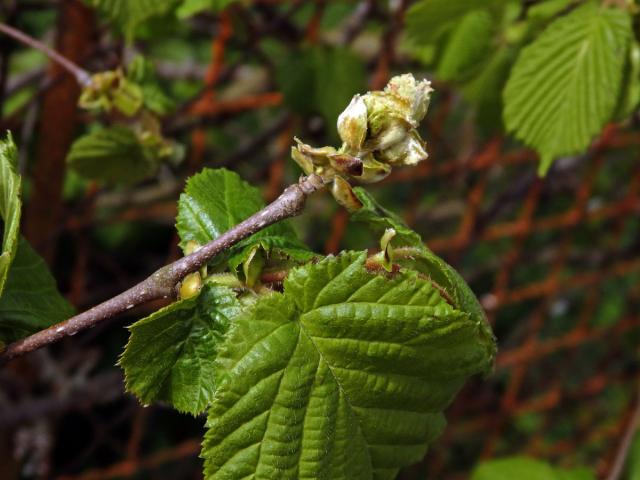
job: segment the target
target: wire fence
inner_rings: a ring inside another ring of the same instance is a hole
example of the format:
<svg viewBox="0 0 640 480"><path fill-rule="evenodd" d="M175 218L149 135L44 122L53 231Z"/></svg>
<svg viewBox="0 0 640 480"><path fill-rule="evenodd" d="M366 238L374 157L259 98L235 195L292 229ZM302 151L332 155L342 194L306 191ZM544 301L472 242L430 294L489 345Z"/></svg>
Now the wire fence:
<svg viewBox="0 0 640 480"><path fill-rule="evenodd" d="M399 170L371 191L392 208L401 206L404 219L424 237L428 245L460 271L478 296L495 331L500 346L494 373L468 383L447 412L449 426L421 463L402 472L402 479L465 478L477 460L517 453L549 459L560 465L594 467L601 478L611 471L640 400L640 141L636 125L607 127L587 154L559 160L544 180L536 176L537 156L503 136L481 139L459 117L465 106L447 85L437 85L438 96L428 116L426 132L431 158L414 169ZM143 409L124 390L114 371L89 373L106 353L90 358L67 345L56 363L46 351L0 375L0 381L12 395L0 393L0 458L8 458L2 432L30 432L37 439L33 425L48 425L48 437L54 437L55 418L69 419L67 412L77 412L73 421L89 423L91 442L79 446L73 461L56 463L55 447L49 447L50 460L44 471L62 480L137 478L198 478L201 469L197 457L202 419L188 419L158 407ZM268 76L263 90L225 99L215 94L233 82L238 64L226 52L235 37L230 16L225 14L207 21L212 60L199 74L207 88L179 112L184 116L167 128L188 137L187 175L209 163L245 171L263 184L266 198L274 198L294 173L287 167L291 136L310 121L287 112L280 92L273 90L274 80ZM178 175L123 199L91 188L82 200L91 206L67 210L57 234L69 236L77 253L69 274L70 293L76 304L90 305L112 292L92 292L88 268L99 264L117 291L131 282L132 273L95 253L84 232L97 226L143 221L173 227L175 200L184 178ZM345 22L342 38L351 43L368 21L378 21L383 28L368 65L372 89L381 87L393 72L420 68L398 55L395 46L408 2L401 2L391 20L381 16L374 2L360 2ZM207 126L223 127L238 116L278 110L236 148L219 156L206 134ZM260 1L261 21L286 27L294 42L317 42L326 2L317 2L307 22L292 31L290 17L301 2L293 2L290 11L275 18L269 8L281 2ZM329 219L314 219L321 244L328 254L350 245L347 213L325 203L317 209L335 211ZM27 106L3 121L6 125L28 133ZM247 51L239 62L254 60L270 66L262 51ZM178 255L174 240L169 251L158 255L158 264ZM162 423L172 442L156 441L156 427ZM265 23L254 35L278 34ZM35 387L22 387L25 367ZM83 343L95 347L99 331ZM36 374L31 363L51 366ZM109 212L96 218L101 207ZM5 63L11 53L2 53Z"/></svg>

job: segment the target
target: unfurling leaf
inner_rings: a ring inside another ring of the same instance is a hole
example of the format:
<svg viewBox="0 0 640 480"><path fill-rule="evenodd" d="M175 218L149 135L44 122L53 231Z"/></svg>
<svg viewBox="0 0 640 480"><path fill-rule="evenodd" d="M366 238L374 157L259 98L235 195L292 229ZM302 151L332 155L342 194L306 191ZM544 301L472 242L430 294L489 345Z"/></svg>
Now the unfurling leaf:
<svg viewBox="0 0 640 480"><path fill-rule="evenodd" d="M124 74L120 68L115 70L100 72L93 75L88 85L84 87L81 95L79 99L79 106L95 113L109 112L116 111L127 117L131 117L138 113L143 104L143 92L140 86L136 83L129 80Z"/></svg>
<svg viewBox="0 0 640 480"><path fill-rule="evenodd" d="M214 369L214 362L218 348L223 339L231 320L238 314L240 306L233 291L225 287L205 284L199 295L172 304L129 326L131 333L130 339L120 360L120 364L125 372L127 390L132 392L145 404L157 401L167 401L180 411L196 414L202 411L210 402L218 382Z"/></svg>
<svg viewBox="0 0 640 480"><path fill-rule="evenodd" d="M152 175L158 167L158 162L151 149L142 144L136 133L124 126L114 126L114 127L97 130L79 138L73 144L67 158L68 164L82 176L90 179L103 181L109 183L127 183L139 181Z"/></svg>
<svg viewBox="0 0 640 480"><path fill-rule="evenodd" d="M527 144L535 148L541 155L540 174L546 173L553 160L559 156L581 153L587 148L594 137L613 116L622 79L624 61L632 34L630 14L624 10L597 5L593 2L588 2L572 12L556 20L532 43L521 52L512 70L504 92L505 111L504 116L506 127Z"/></svg>
<svg viewBox="0 0 640 480"><path fill-rule="evenodd" d="M349 253L294 269L286 280L283 294L276 293L259 298L252 308L237 317L218 359L219 376L226 376L215 395L210 410L202 453L206 479L239 478L317 479L348 480L393 479L400 468L421 459L430 443L441 433L445 422L442 413L469 375L486 371L492 362L493 344L483 336L481 322L449 305L430 281L409 270L393 276L371 274L365 267L366 253Z"/></svg>

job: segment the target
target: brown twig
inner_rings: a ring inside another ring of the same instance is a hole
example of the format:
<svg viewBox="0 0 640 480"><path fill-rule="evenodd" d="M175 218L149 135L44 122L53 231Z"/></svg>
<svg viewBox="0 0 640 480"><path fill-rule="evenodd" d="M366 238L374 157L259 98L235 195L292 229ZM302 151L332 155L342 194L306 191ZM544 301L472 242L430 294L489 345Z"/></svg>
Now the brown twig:
<svg viewBox="0 0 640 480"><path fill-rule="evenodd" d="M0 23L0 32L5 34L24 44L41 52L50 59L58 64L74 76L77 82L82 86L88 86L91 82L91 75L90 73L42 42L33 38L21 31L6 24Z"/></svg>
<svg viewBox="0 0 640 480"><path fill-rule="evenodd" d="M122 293L76 316L9 345L0 354L0 364L82 331L132 308L152 300L174 297L177 285L186 275L199 269L215 256L253 234L278 221L298 215L302 210L308 196L324 187L323 180L317 175L313 174L302 178L298 183L291 185L272 203L193 253L161 268L143 281Z"/></svg>

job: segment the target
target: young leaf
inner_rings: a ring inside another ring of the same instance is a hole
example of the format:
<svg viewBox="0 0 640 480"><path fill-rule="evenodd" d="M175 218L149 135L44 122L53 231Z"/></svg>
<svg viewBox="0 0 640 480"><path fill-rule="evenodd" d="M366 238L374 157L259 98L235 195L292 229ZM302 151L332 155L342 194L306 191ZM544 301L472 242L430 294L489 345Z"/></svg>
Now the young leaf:
<svg viewBox="0 0 640 480"><path fill-rule="evenodd" d="M353 190L357 197L363 205L363 207L351 214L351 220L365 224L371 228L374 232L381 235L389 228L393 228L396 232L394 239L394 245L401 246L408 246L418 248L422 248L424 244L419 234L411 229L394 213L388 210L376 202L374 198L369 194L367 190L361 187L355 187Z"/></svg>
<svg viewBox="0 0 640 480"><path fill-rule="evenodd" d="M408 270L390 277L367 272L364 252L345 254L292 270L285 283L283 294L276 293L262 298L237 318L218 358L219 368L227 374L210 407L203 452L206 478L349 479L393 479L400 468L421 459L429 443L441 433L445 422L442 412L470 374L486 371L492 360L492 346L481 336L479 323L447 303L429 281Z"/></svg>
<svg viewBox="0 0 640 480"><path fill-rule="evenodd" d="M456 308L467 313L482 324L482 335L493 344L493 335L482 308L474 294L461 276L452 267L426 247L419 234L411 229L396 215L378 204L364 188L356 187L354 191L364 207L351 215L351 220L368 225L376 234L381 235L389 228L393 228L396 232L392 244L397 247L409 247L413 249L410 257L396 260L401 266L415 270L429 277L449 295Z"/></svg>
<svg viewBox="0 0 640 480"><path fill-rule="evenodd" d="M235 1L236 0L184 0L181 6L177 10L177 14L179 18L183 19L204 11L205 12L214 13L222 10Z"/></svg>
<svg viewBox="0 0 640 480"><path fill-rule="evenodd" d="M356 93L366 89L366 79L364 67L361 59L348 50L339 48L314 47L304 49L300 52L296 52L278 65L277 80L288 106L293 110L304 114L315 113L320 113L329 127L329 133L335 134L335 122L338 116Z"/></svg>
<svg viewBox="0 0 640 480"><path fill-rule="evenodd" d="M631 38L631 18L629 13L620 9L601 6L590 1L567 15L556 20L531 44L520 52L504 91L504 118L506 127L527 144L537 149L541 156L540 173L545 174L555 157L579 153L585 150L593 138L612 117L618 97L613 93L619 91L626 52Z"/></svg>
<svg viewBox="0 0 640 480"><path fill-rule="evenodd" d="M514 479L523 480L595 480L595 475L587 469L581 468L569 470L554 468L548 464L537 460L525 457L512 457L500 459L492 460L481 463L474 471L470 480L510 480Z"/></svg>
<svg viewBox="0 0 640 480"><path fill-rule="evenodd" d="M205 284L198 296L189 299L176 302L129 326L131 336L119 363L125 372L126 388L146 404L156 401L169 401L177 410L194 414L200 413L210 402L217 384L214 368L214 362L219 345L224 337L232 318L238 314L240 306L233 291L225 287Z"/></svg>
<svg viewBox="0 0 640 480"><path fill-rule="evenodd" d="M154 158L151 151L141 144L135 133L125 126L117 125L116 126L95 131L81 137L74 142L67 157L67 163L82 176L90 179L113 183L121 182L126 183L139 181L152 175L157 168L157 162Z"/></svg>
<svg viewBox="0 0 640 480"><path fill-rule="evenodd" d="M502 46L493 52L492 56L472 80L463 86L462 93L466 100L475 106L477 123L480 130L491 134L502 127L502 113L503 109L502 92L515 56L515 49L508 46Z"/></svg>
<svg viewBox="0 0 640 480"><path fill-rule="evenodd" d="M180 196L176 225L183 249L190 240L202 244L211 241L264 207L264 202L258 190L241 179L236 173L223 169L205 169L188 180L184 193ZM235 259L232 266L234 268L245 260L254 245L261 243L265 248L277 248L297 259L300 255L302 260L308 259L307 249L297 238L292 226L287 222L280 222L262 230L235 246L230 253Z"/></svg>
<svg viewBox="0 0 640 480"><path fill-rule="evenodd" d="M158 80L153 63L142 56L137 56L131 61L127 67L127 78L132 82L140 86L142 93L143 103L146 108L158 115L165 115L175 109L175 103L163 90Z"/></svg>
<svg viewBox="0 0 640 480"><path fill-rule="evenodd" d="M10 266L16 254L21 213L21 178L16 172L17 150L10 133L8 133L6 139L0 141L0 217L3 223L2 247L0 251L0 296L2 294Z"/></svg>
<svg viewBox="0 0 640 480"><path fill-rule="evenodd" d="M477 9L499 6L507 2L504 0L458 0L454 1L446 0L421 0L413 5L406 13L407 32L414 41L421 44L427 44L433 42L441 32L449 28L470 12Z"/></svg>
<svg viewBox="0 0 640 480"><path fill-rule="evenodd" d="M494 30L493 19L489 11L485 10L474 10L465 15L453 31L442 54L437 70L437 75L444 80L462 81L466 78L484 61L487 54L491 52L491 41Z"/></svg>
<svg viewBox="0 0 640 480"><path fill-rule="evenodd" d="M41 257L35 252L24 238L20 237L15 258L9 271L4 290L0 298L0 341L6 343L11 342L62 321L71 316L74 312L73 308L58 292L55 281Z"/></svg>
<svg viewBox="0 0 640 480"><path fill-rule="evenodd" d="M152 17L162 15L168 12L178 4L180 0L87 0L89 4L95 7L104 15L118 26L126 34L129 39L133 38L136 28L141 24Z"/></svg>
<svg viewBox="0 0 640 480"><path fill-rule="evenodd" d="M615 115L615 120L624 120L634 113L640 103L640 45L637 41L633 41L630 47L624 70L623 80Z"/></svg>

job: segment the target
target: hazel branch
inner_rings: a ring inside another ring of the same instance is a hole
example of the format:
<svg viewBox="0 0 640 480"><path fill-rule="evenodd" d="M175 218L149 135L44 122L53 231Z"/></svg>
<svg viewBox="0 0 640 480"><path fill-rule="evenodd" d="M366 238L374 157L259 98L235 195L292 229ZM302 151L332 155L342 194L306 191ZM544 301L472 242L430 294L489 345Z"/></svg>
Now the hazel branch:
<svg viewBox="0 0 640 480"><path fill-rule="evenodd" d="M0 25L0 31L23 44L39 51L66 70L75 77L78 84L84 87L91 83L91 74L87 71L42 42L28 35L21 31L1 22Z"/></svg>
<svg viewBox="0 0 640 480"><path fill-rule="evenodd" d="M176 297L176 286L187 274L197 271L218 254L253 234L279 221L296 216L301 213L308 196L324 188L324 182L317 174L311 174L285 189L283 193L272 203L191 254L161 268L141 282L122 293L90 309L71 318L9 345L0 354L0 364L33 351L94 326L134 307L156 299Z"/></svg>

